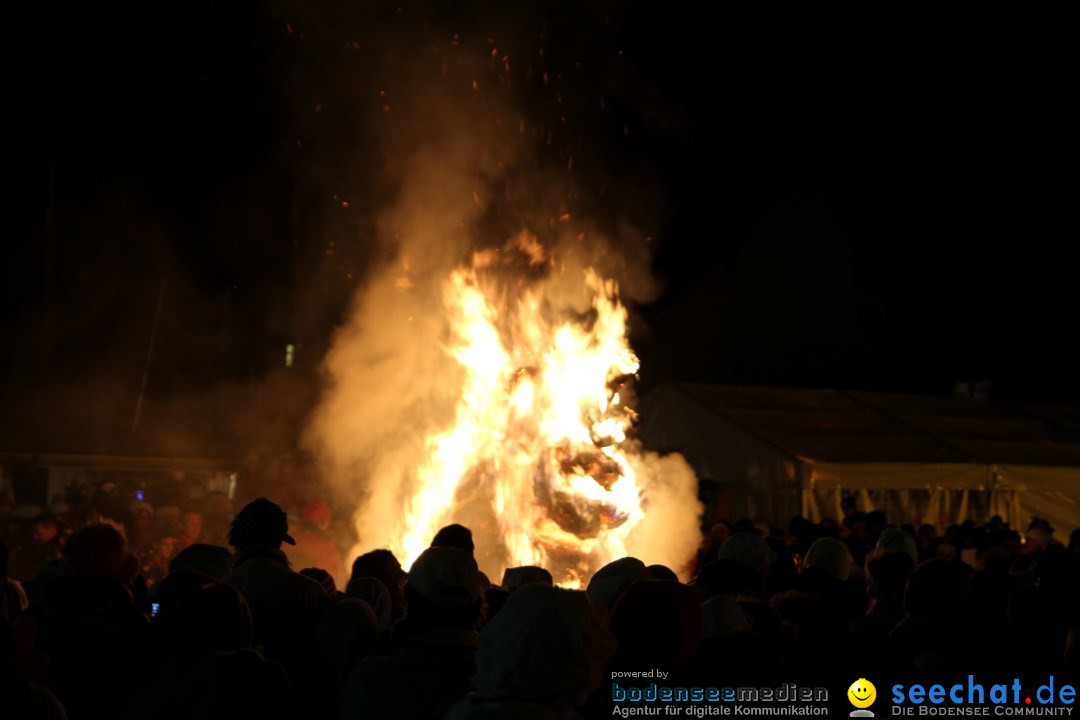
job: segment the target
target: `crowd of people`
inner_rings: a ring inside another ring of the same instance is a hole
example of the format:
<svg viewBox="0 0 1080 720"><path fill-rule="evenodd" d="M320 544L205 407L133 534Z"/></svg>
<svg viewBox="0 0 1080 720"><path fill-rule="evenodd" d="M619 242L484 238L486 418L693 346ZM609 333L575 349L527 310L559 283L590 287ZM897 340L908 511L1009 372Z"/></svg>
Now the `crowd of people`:
<svg viewBox="0 0 1080 720"><path fill-rule="evenodd" d="M354 559L347 577L335 578L342 551L328 534L330 506L317 500L304 504L299 523L273 501L258 497L234 513L228 499L206 496L197 505L165 512L139 501L126 508L108 508L104 497L80 514L66 506L32 518L8 518L0 549L0 718L76 718L449 718L454 720L610 717L613 677L661 670L671 685L698 687L797 684L841 689L856 678L952 678L1075 678L1080 672L1080 531L1059 543L1051 526L1036 519L1022 535L997 518L980 527L969 521L938 534L933 526L889 526L882 514L851 512L840 521L794 519L782 530L749 521L715 524L687 569L646 564L635 558L619 558L591 574L583 591L558 588L544 567L508 568L501 578L487 578L476 565L472 532L462 525L445 526L407 570L388 549L375 549Z"/></svg>

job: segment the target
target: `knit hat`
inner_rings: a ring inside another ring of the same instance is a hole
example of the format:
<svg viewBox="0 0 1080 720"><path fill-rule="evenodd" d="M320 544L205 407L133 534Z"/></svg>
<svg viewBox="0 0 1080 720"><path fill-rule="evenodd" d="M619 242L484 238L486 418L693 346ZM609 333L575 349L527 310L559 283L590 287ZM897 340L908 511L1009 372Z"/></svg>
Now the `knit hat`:
<svg viewBox="0 0 1080 720"><path fill-rule="evenodd" d="M835 538L823 537L817 539L809 548L804 558L804 569L816 568L838 580L847 580L850 574L852 559L851 551L846 544Z"/></svg>
<svg viewBox="0 0 1080 720"><path fill-rule="evenodd" d="M553 585L553 579L549 571L537 566L523 566L505 569L501 585L507 591L511 592L525 585L535 583Z"/></svg>
<svg viewBox="0 0 1080 720"><path fill-rule="evenodd" d="M180 551L169 563L169 572L189 571L200 572L210 576L220 581L224 581L229 575L232 569L234 559L232 553L226 548L211 544L195 543Z"/></svg>
<svg viewBox="0 0 1080 720"><path fill-rule="evenodd" d="M641 560L631 557L625 557L613 561L602 567L591 578L586 589L587 598L594 605L611 606L624 591L635 581L651 579L649 572Z"/></svg>
<svg viewBox="0 0 1080 720"><path fill-rule="evenodd" d="M918 552L914 537L906 532L896 528L886 528L881 533L875 547L875 554L879 555L888 552L903 552L909 555L916 564L918 564Z"/></svg>
<svg viewBox="0 0 1080 720"><path fill-rule="evenodd" d="M717 559L731 559L756 572L762 573L777 560L775 554L762 537L755 533L740 532L730 536L719 549Z"/></svg>
<svg viewBox="0 0 1080 720"><path fill-rule="evenodd" d="M234 518L228 536L229 543L238 548L251 548L274 547L283 542L295 545L295 541L288 533L288 522L286 514L279 505L265 498L260 497L247 504Z"/></svg>
<svg viewBox="0 0 1080 720"><path fill-rule="evenodd" d="M481 595L482 590L477 564L469 553L459 548L451 547L431 547L424 551L413 564L408 575L408 586L430 601L444 606L464 606L475 602Z"/></svg>

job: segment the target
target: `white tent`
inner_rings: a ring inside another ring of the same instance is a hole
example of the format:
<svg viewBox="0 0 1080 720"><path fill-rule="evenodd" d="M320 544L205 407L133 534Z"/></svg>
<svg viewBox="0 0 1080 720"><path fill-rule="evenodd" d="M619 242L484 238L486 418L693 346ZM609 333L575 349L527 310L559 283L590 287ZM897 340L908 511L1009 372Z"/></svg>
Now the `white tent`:
<svg viewBox="0 0 1080 720"><path fill-rule="evenodd" d="M1035 514L1050 521L1062 536L1080 525L1080 409L1032 405L1006 405L953 397L910 396L846 391L735 387L693 384L667 384L654 391L645 402L640 434L647 447L667 452L682 451L704 481L730 492L732 512L739 516L762 517L782 526L796 513L815 519L841 516L840 503L843 496L855 496L863 510L883 510L892 522L924 522L939 525L1000 515L1015 528L1023 529Z"/></svg>

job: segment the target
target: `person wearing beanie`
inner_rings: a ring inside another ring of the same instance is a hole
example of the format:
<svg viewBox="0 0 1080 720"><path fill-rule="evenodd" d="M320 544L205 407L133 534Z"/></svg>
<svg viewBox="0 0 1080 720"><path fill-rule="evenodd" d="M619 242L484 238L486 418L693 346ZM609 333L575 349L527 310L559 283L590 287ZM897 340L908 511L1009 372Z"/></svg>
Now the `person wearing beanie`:
<svg viewBox="0 0 1080 720"><path fill-rule="evenodd" d="M596 572L590 580L585 591L590 603L611 610L620 596L634 582L651 579L651 575L643 562L637 558L625 557L613 561L602 567Z"/></svg>
<svg viewBox="0 0 1080 720"><path fill-rule="evenodd" d="M914 536L897 528L890 527L882 531L875 546L874 555L878 556L890 552L902 552L908 555L914 564L918 565L918 550Z"/></svg>
<svg viewBox="0 0 1080 720"><path fill-rule="evenodd" d="M344 702L342 717L358 717L414 719L440 718L471 689L470 679L476 672L475 657L478 625L483 604L483 589L479 570L471 554L459 547L430 547L421 554L410 568L405 591L409 615L397 625L394 632L395 648L391 655L366 658L352 669L342 691Z"/></svg>
<svg viewBox="0 0 1080 720"><path fill-rule="evenodd" d="M849 580L853 559L847 544L835 538L823 537L814 541L809 548L803 561L804 569L797 581L797 589L815 597L823 603L830 624L838 635L843 636L851 624L865 614L867 599L865 585Z"/></svg>
<svg viewBox="0 0 1080 720"><path fill-rule="evenodd" d="M536 720L582 718L582 709L605 680L605 668L615 653L616 639L607 628L606 613L581 592L536 583L523 586L509 597L503 609L480 633L476 659L477 671L473 680L475 688L446 715L447 720L497 720L508 718ZM610 717L611 711L605 708L603 714Z"/></svg>
<svg viewBox="0 0 1080 720"><path fill-rule="evenodd" d="M553 585L553 579L549 571L541 567L535 566L520 566L506 569L502 578L501 587L509 593L512 593L523 586L531 584L538 584Z"/></svg>

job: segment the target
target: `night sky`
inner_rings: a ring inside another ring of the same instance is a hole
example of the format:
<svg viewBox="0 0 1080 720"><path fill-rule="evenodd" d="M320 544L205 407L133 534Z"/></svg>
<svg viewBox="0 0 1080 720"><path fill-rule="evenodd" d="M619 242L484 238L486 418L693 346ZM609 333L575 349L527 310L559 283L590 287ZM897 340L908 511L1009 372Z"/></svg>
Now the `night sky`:
<svg viewBox="0 0 1080 720"><path fill-rule="evenodd" d="M0 271L4 349L0 357L0 449L197 454L234 453L257 441L289 445L318 395L320 360L358 282L384 249L374 243L373 218L393 191L380 184L375 128L384 121L375 58L461 42L460 52L484 53L490 37L523 69L506 99L531 120L559 127L554 149L536 148L539 167L564 164L559 148L578 148L573 173L580 203L612 226L626 219L647 236L662 294L652 304L633 304L635 346L643 359L642 390L668 380L948 394L957 382L991 380L992 398L1080 404L1073 338L1078 300L1074 279L1076 137L1075 76L1049 25L1011 18L705 17L695 4L524 2L491 16L491 2L450 3L193 2L96 7L30 4L8 25L17 63L8 143L9 198ZM140 429L130 428L160 300ZM285 344L298 344L295 367L284 368Z"/></svg>

